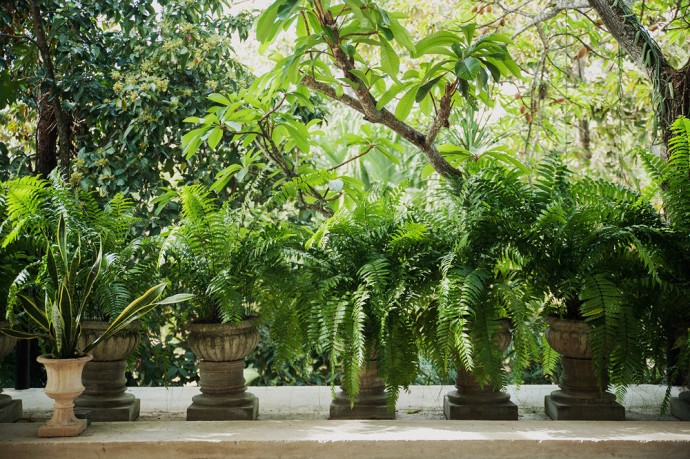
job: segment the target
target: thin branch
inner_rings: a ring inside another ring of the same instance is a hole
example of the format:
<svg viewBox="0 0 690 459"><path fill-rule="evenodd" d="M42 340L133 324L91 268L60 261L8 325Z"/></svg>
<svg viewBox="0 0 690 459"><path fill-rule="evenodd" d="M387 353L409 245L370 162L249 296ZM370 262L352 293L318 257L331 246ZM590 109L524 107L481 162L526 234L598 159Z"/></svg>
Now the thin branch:
<svg viewBox="0 0 690 459"><path fill-rule="evenodd" d="M28 41L34 44L35 45L37 45L36 41L32 38L28 36L24 35L20 35L8 34L0 33L0 37L4 37L7 38L24 40Z"/></svg>
<svg viewBox="0 0 690 459"><path fill-rule="evenodd" d="M430 127L426 137L426 142L429 146L433 144L441 128L448 126L448 120L451 112L452 104L452 97L454 90L458 83L457 78L455 81L446 85L443 97L440 100L438 106L438 111L431 126Z"/></svg>
<svg viewBox="0 0 690 459"><path fill-rule="evenodd" d="M574 1L570 0L557 0L556 4L551 8L543 10L540 14L514 32L511 38L513 39L527 30L543 22L553 18L566 9L580 9L587 8L590 4L585 0Z"/></svg>
<svg viewBox="0 0 690 459"><path fill-rule="evenodd" d="M364 156L370 152L375 148L375 145L369 145L369 146L366 150L355 156L339 164L328 169L328 171L332 171L337 169L355 160Z"/></svg>

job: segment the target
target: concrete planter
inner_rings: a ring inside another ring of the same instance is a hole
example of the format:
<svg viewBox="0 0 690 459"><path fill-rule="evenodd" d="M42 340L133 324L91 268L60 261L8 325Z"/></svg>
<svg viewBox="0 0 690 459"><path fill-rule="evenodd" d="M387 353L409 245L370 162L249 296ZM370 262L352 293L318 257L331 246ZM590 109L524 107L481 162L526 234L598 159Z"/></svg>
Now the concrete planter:
<svg viewBox="0 0 690 459"><path fill-rule="evenodd" d="M690 420L690 371L688 371L686 375L686 385L683 391L679 393L678 397L671 398L670 406L672 415L681 420L688 421Z"/></svg>
<svg viewBox="0 0 690 459"><path fill-rule="evenodd" d="M132 421L138 419L140 412L140 401L131 394L127 393L125 372L126 368L126 358L134 352L140 341L137 321L115 335L99 343L91 352L93 360L87 363L83 371L82 380L85 387L85 392L74 401L78 410L84 411L89 420L100 422L105 421ZM105 322L83 322L81 335L79 341L80 348L84 348L87 344L92 342L108 328L109 324Z"/></svg>
<svg viewBox="0 0 690 459"><path fill-rule="evenodd" d="M555 420L625 420L625 410L623 406L617 403L613 394L599 390L592 360L592 354L588 336L591 326L584 321L549 318L546 334L547 343L562 356L561 362L563 371L558 390L545 397L545 409L548 416ZM603 384L608 384L608 379Z"/></svg>
<svg viewBox="0 0 690 459"><path fill-rule="evenodd" d="M193 397L193 403L187 409L187 421L208 420L255 420L258 415L258 399L247 391L246 383L243 373L245 366L244 358L256 348L260 338L255 320L247 320L237 324L193 324L188 326L189 334L188 342L192 350L199 359L199 382L201 394Z"/></svg>
<svg viewBox="0 0 690 459"><path fill-rule="evenodd" d="M359 393L355 398L354 405L351 407L350 397L348 393L343 389L337 393L330 406L330 419L395 419L395 412L388 409L387 400L385 393L385 383L382 379L378 377L377 364L377 360L369 360L361 372L359 379Z"/></svg>
<svg viewBox="0 0 690 459"><path fill-rule="evenodd" d="M482 387L471 373L462 368L458 368L456 379L456 390L449 392L444 398L444 413L447 419L452 420L518 420L518 406L510 400L510 395L497 388L490 386ZM501 331L494 337L496 345L503 352L507 349L511 341L510 324L508 320L501 320Z"/></svg>
<svg viewBox="0 0 690 459"><path fill-rule="evenodd" d="M14 400L8 395L2 393L2 387L0 387L0 423L10 422L14 422L23 416L22 400ZM0 362L11 352L15 345L16 339L0 333ZM5 322L0 322L0 328L9 328L9 323Z"/></svg>
<svg viewBox="0 0 690 459"><path fill-rule="evenodd" d="M85 390L81 380L83 369L86 363L92 359L91 354L80 358L64 359L54 359L42 354L36 360L45 366L47 377L44 393L55 401L53 417L38 429L38 437L70 437L77 436L87 428L87 420L75 418L73 400Z"/></svg>

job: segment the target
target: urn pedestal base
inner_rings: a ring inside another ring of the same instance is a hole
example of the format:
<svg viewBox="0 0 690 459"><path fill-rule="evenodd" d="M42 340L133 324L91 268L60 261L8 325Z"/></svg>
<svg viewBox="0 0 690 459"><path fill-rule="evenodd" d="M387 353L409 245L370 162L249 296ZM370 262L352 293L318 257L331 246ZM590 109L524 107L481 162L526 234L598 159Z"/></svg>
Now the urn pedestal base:
<svg viewBox="0 0 690 459"><path fill-rule="evenodd" d="M140 401L131 394L126 392L126 381L125 374L126 364L125 360L107 361L99 361L93 360L86 364L82 376L83 383L86 388L84 393L75 400L75 408L78 412L83 413L92 421L101 422L135 421L140 415Z"/></svg>
<svg viewBox="0 0 690 459"><path fill-rule="evenodd" d="M23 416L23 408L21 400L14 400L8 395L0 393L0 423L11 423L16 421Z"/></svg>
<svg viewBox="0 0 690 459"><path fill-rule="evenodd" d="M671 398L670 406L671 410L671 414L678 419L687 421L690 420L690 391L687 390L680 393L678 397Z"/></svg>
<svg viewBox="0 0 690 459"><path fill-rule="evenodd" d="M458 369L456 380L456 390L449 392L444 398L444 412L446 419L453 420L518 420L518 406L510 400L510 395L506 393L488 386L482 387L472 375L463 369Z"/></svg>
<svg viewBox="0 0 690 459"><path fill-rule="evenodd" d="M562 391L555 391L545 397L545 412L552 420L579 420L602 421L621 421L625 420L625 408L615 401L599 401L596 399L584 399L574 400L568 396L563 397L559 396Z"/></svg>
<svg viewBox="0 0 690 459"><path fill-rule="evenodd" d="M550 346L561 355L562 374L558 390L545 397L545 413L554 420L564 420L621 421L625 419L625 410L623 406L616 402L614 395L608 392L601 392L600 387L604 388L608 386L608 373L604 370L600 376L604 381L598 381L592 358L592 352L589 340L589 333L592 328L589 324L581 320L574 320L554 318L548 318L549 326L546 331L546 339Z"/></svg>
<svg viewBox="0 0 690 459"><path fill-rule="evenodd" d="M330 419L337 420L350 420L357 419L361 420L365 419L372 420L390 420L395 419L395 412L388 409L385 393L381 389L381 393L364 393L360 388L360 395L356 397L354 405L351 407L349 395L342 389L331 403L330 408Z"/></svg>
<svg viewBox="0 0 690 459"><path fill-rule="evenodd" d="M625 419L625 408L616 401L614 395L608 392L601 393L598 388L591 359L579 359L563 357L561 361L563 368L563 372L560 385L561 390L557 390L545 397L545 413L554 420L585 420L602 421L606 420L621 421Z"/></svg>
<svg viewBox="0 0 690 459"><path fill-rule="evenodd" d="M192 398L193 403L187 409L187 421L242 420L256 420L258 416L259 400L252 394L247 392L243 372L245 365L244 359L226 362L199 361L200 386L202 394L197 395Z"/></svg>
<svg viewBox="0 0 690 459"><path fill-rule="evenodd" d="M506 397L499 401L499 399L487 402L476 400L466 400L467 397L457 391L452 391L444 397L444 412L446 419L451 420L518 420L518 408L516 404L511 401L509 395L502 392L497 392Z"/></svg>
<svg viewBox="0 0 690 459"><path fill-rule="evenodd" d="M350 396L344 389L337 393L335 399L331 402L330 409L330 419L337 420L350 420L355 419L366 420L388 420L395 419L395 411L389 410L385 390L385 384L383 380L378 377L376 360L371 360L362 370L359 381L359 393L354 400L354 405L351 405Z"/></svg>

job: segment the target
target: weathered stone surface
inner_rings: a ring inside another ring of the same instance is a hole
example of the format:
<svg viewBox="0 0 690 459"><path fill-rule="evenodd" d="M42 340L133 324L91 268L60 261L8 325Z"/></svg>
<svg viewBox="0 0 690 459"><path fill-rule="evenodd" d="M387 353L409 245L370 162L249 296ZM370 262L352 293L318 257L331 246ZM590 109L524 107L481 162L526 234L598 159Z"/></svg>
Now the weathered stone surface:
<svg viewBox="0 0 690 459"><path fill-rule="evenodd" d="M237 324L192 324L187 327L190 332L188 340L191 349L199 359L210 361L225 362L243 359L257 347L260 337L255 321L248 320Z"/></svg>
<svg viewBox="0 0 690 459"><path fill-rule="evenodd" d="M671 398L671 414L677 418L686 421L690 421L690 390L686 390L681 392L678 397Z"/></svg>
<svg viewBox="0 0 690 459"><path fill-rule="evenodd" d="M87 363L83 371L82 380L85 387L85 392L74 401L78 411L85 413L91 421L101 422L110 421L132 421L137 419L140 413L140 400L135 398L132 394L126 392L126 379L125 375L126 365L125 359L136 349L140 341L138 323L134 323L115 335L101 342L92 350L93 360ZM80 338L80 346L85 346L103 333L108 328L108 323L102 322L84 322L82 326L82 334Z"/></svg>
<svg viewBox="0 0 690 459"><path fill-rule="evenodd" d="M194 396L187 410L187 421L214 420L255 420L258 416L258 399L247 390L243 373L245 365L244 358L255 349L259 341L259 335L255 321L250 320L235 324L193 324L189 326L189 343L192 350L200 359L198 366L200 379L199 383L201 394Z"/></svg>
<svg viewBox="0 0 690 459"><path fill-rule="evenodd" d="M187 421L216 420L255 420L258 416L258 399L252 394L247 392L243 372L245 364L243 359L227 362L199 361L200 387L202 394L197 395L192 398L193 404L187 408Z"/></svg>
<svg viewBox="0 0 690 459"><path fill-rule="evenodd" d="M547 459L566 457L570 459L612 458L687 459L690 448L690 436L687 422L570 422L534 421L507 422L497 421L329 421L319 420L305 421L237 422L174 422L94 423L87 434L76 438L36 439L36 424L24 423L4 425L0 432L0 449L2 457L15 459L104 457L110 459L131 459L143 457L147 459L224 458L326 458L333 459L372 458L402 458Z"/></svg>
<svg viewBox="0 0 690 459"><path fill-rule="evenodd" d="M510 401L510 395L497 388L486 385L482 387L475 377L469 372L459 367L456 377L456 390L449 392L444 398L444 413L447 419L452 420L518 420L518 408L516 404ZM494 340L497 347L503 352L507 349L511 341L510 324L508 320L501 320L501 330L495 335Z"/></svg>
<svg viewBox="0 0 690 459"><path fill-rule="evenodd" d="M518 406L510 400L510 395L500 390L489 386L482 387L471 374L463 369L459 369L456 379L456 390L449 392L444 398L444 413L447 419L452 420L518 420Z"/></svg>
<svg viewBox="0 0 690 459"><path fill-rule="evenodd" d="M22 417L23 413L21 400L14 400L9 396L2 393L2 388L0 388L0 423L9 423L14 422ZM0 333L0 363L12 350L16 343L16 339ZM9 323L0 321L0 328L9 328Z"/></svg>
<svg viewBox="0 0 690 459"><path fill-rule="evenodd" d="M349 394L343 389L337 393L330 406L330 419L395 419L395 411L388 409L387 399L385 393L385 384L383 380L378 377L377 364L375 360L370 360L362 370L359 379L359 394L355 397L353 406L351 403Z"/></svg>
<svg viewBox="0 0 690 459"><path fill-rule="evenodd" d="M551 318L546 333L546 338L550 346L562 355L561 363L563 370L558 390L545 397L545 410L547 415L555 420L625 420L625 410L623 406L617 403L613 394L600 391L591 357L591 350L588 339L588 333L591 327L583 321L568 320ZM603 383L604 387L609 383L607 379Z"/></svg>
<svg viewBox="0 0 690 459"><path fill-rule="evenodd" d="M84 391L81 379L82 372L85 364L93 358L89 355L80 358L66 359L53 359L43 355L37 358L38 362L44 365L47 375L46 387L44 393L55 401L53 417L38 429L38 437L54 437L77 436L87 428L87 420L78 418L74 415L74 399Z"/></svg>
<svg viewBox="0 0 690 459"><path fill-rule="evenodd" d="M0 394L0 423L8 423L15 422L23 416L22 401L20 400L14 400L8 395L4 394ZM0 392L2 392L1 388Z"/></svg>

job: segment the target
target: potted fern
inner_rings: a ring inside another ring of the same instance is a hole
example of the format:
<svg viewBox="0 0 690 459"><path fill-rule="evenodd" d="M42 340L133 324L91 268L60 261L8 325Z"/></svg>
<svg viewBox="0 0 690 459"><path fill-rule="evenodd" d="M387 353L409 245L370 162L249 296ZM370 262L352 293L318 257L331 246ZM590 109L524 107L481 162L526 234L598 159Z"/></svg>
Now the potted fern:
<svg viewBox="0 0 690 459"><path fill-rule="evenodd" d="M82 368L93 357L88 353L101 342L121 331L130 323L160 304L169 304L189 299L189 295L177 295L158 300L166 286L163 282L152 287L125 307L122 311L99 336L84 346L79 345L83 313L100 273L102 251L98 252L93 260L82 260L81 240L83 235L70 229L61 217L57 226L56 240L49 244L32 281L14 295L8 316L17 316L12 328L2 328L0 332L18 339L38 338L46 352L37 359L46 367L47 375L46 394L55 400L54 416L38 429L38 435L42 437L69 436L79 435L86 427L87 420L75 418L72 401L84 390L81 380Z"/></svg>
<svg viewBox="0 0 690 459"><path fill-rule="evenodd" d="M11 285L11 281L18 273L24 260L24 252L15 246L10 248L0 247L0 328L8 328L10 324L6 321L7 309L7 301ZM8 395L2 393L2 389L0 386L0 423L9 422L14 422L20 418L23 413L21 400L14 400ZM10 336L4 334L0 334L0 363L8 356L15 346L16 339ZM6 219L5 208L6 188L4 183L0 182L0 220L5 221ZM6 225L0 226L0 241L5 235Z"/></svg>
<svg viewBox="0 0 690 459"><path fill-rule="evenodd" d="M659 256L657 246L662 230L662 223L656 211L640 194L617 184L589 178L576 179L556 157L550 156L539 167L530 200L538 215L526 236L531 250L528 264L535 283L546 295L545 312L549 326L545 335L552 348L561 354L563 373L559 390L546 397L545 404L547 414L554 419L623 420L625 410L606 389L610 382L620 387L634 382L647 364L650 349L662 349L658 342L665 334L657 319L660 313L657 295Z"/></svg>
<svg viewBox="0 0 690 459"><path fill-rule="evenodd" d="M417 374L419 358L418 330L433 296L437 259L429 241L430 235L426 225L417 219L403 192L399 189L375 190L351 208L343 208L321 225L307 242L307 254L301 261L306 284L296 305L295 313L308 320L307 335L314 348L329 355L332 371L342 363L341 393L336 394L330 409L331 419L389 419L395 417L394 407L400 388L412 383Z"/></svg>
<svg viewBox="0 0 690 459"><path fill-rule="evenodd" d="M206 188L196 185L183 187L179 193L182 219L164 235L160 258L161 272L177 287L194 293L195 297L183 315L182 323L187 322L188 343L198 358L200 394L195 396L187 412L187 420L254 420L258 414L258 399L247 391L243 374L245 357L255 349L259 341L259 310L270 291L264 284L275 263L275 250L283 236L289 239L289 231L284 233L282 225L276 225L261 211L244 206L234 209L230 200L219 207Z"/></svg>
<svg viewBox="0 0 690 459"><path fill-rule="evenodd" d="M67 186L57 170L46 179L29 176L7 182L8 231L3 240L14 245L21 243L33 248L34 252L41 255L57 233L56 223L63 218L68 226L81 235L80 250L83 258L93 258L102 250L101 265L91 294L85 302L81 320L80 347L84 347L107 329L111 320L117 317L132 299L149 289L155 274L142 260L141 248L146 242L142 239L135 239L132 229L138 221L133 214L133 202L119 193L101 206L93 192ZM137 419L141 402L125 390L127 359L140 342L139 323L135 321L116 334L100 342L92 351L93 359L83 368L84 393L74 402L92 421L124 421ZM20 277L17 282L29 279Z"/></svg>
<svg viewBox="0 0 690 459"><path fill-rule="evenodd" d="M535 313L533 292L524 265L524 251L520 235L533 217L532 211L523 200L528 188L519 171L507 169L496 164L490 164L477 170L464 180L450 185L440 199L434 202L437 216L431 220L444 247L437 303L437 326L429 339L444 374L446 362L451 361L457 369L456 386L444 399L444 414L450 419L518 420L517 407L503 390L507 378L504 354L511 341L511 328L515 337L512 370L513 377L518 378L530 358L534 337L528 327Z"/></svg>
<svg viewBox="0 0 690 459"><path fill-rule="evenodd" d="M669 142L669 157L667 162L651 153L642 153L641 158L662 199L664 219L669 228L663 245L665 265L662 276L666 283L660 301L664 306L660 319L667 331L667 351L669 356L667 377L669 384L685 384L685 390L670 400L671 415L683 420L690 420L690 231L690 177L688 173L690 166L690 120L680 116L673 124L671 129L673 134Z"/></svg>

